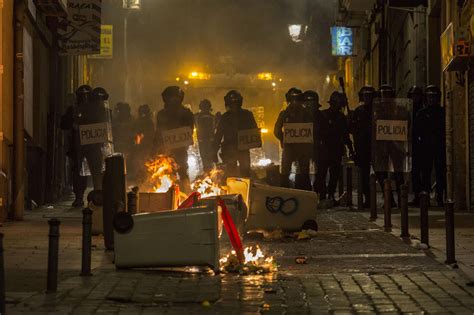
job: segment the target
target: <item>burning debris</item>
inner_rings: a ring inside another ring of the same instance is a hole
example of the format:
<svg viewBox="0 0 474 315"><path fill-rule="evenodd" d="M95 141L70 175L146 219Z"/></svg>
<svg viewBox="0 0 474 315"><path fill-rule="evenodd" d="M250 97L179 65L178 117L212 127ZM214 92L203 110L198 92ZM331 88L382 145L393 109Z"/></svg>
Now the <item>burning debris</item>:
<svg viewBox="0 0 474 315"><path fill-rule="evenodd" d="M143 133L139 133L135 135L135 139L134 142L136 145L140 145L144 137L144 134Z"/></svg>
<svg viewBox="0 0 474 315"><path fill-rule="evenodd" d="M149 180L153 186L153 192L167 192L176 181L177 177L176 173L178 166L174 159L172 157L164 155L159 155L154 159L150 160L145 163L147 170L150 175Z"/></svg>
<svg viewBox="0 0 474 315"><path fill-rule="evenodd" d="M225 173L221 170L215 168L210 171L208 175L204 176L202 179L198 179L191 184L192 190L200 193L203 198L214 196L222 195L225 191L224 187L219 184L223 179Z"/></svg>
<svg viewBox="0 0 474 315"><path fill-rule="evenodd" d="M227 256L220 259L220 268L222 272L233 273L237 273L245 275L252 274L260 274L271 273L277 271L277 265L272 256L265 256L258 245L254 247L251 246L244 249L244 255L245 259L243 263L240 262L238 256L234 250L229 254Z"/></svg>

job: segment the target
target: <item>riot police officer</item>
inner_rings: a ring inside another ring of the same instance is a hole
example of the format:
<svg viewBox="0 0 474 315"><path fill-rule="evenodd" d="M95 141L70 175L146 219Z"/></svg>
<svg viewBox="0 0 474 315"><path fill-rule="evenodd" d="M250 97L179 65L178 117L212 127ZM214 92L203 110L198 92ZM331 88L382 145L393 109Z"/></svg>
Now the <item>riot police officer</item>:
<svg viewBox="0 0 474 315"><path fill-rule="evenodd" d="M313 143L313 162L317 164L319 153L321 149L319 145L320 144L319 133L318 129L321 125L321 112L319 109L321 108L321 104L319 104L319 96L317 92L312 90L308 90L303 93L304 99L304 107L308 109L309 113L312 117L313 121L313 134L314 138Z"/></svg>
<svg viewBox="0 0 474 315"><path fill-rule="evenodd" d="M369 207L370 193L370 176L372 136L373 116L373 101L375 94L375 89L371 86L363 86L358 93L360 105L354 111L350 125L350 130L353 136L355 153L354 158L355 165L360 168L360 173L362 186L362 190L364 198L364 207Z"/></svg>
<svg viewBox="0 0 474 315"><path fill-rule="evenodd" d="M419 157L420 153L419 151L420 147L417 141L416 129L415 125L415 121L417 113L423 108L423 97L424 97L422 88L417 86L412 86L407 93L407 97L412 100L413 104L413 122L412 145L412 166L411 175L414 198L409 204L411 206L419 206L419 194L421 191L421 166Z"/></svg>
<svg viewBox="0 0 474 315"><path fill-rule="evenodd" d="M105 89L98 87L91 92L91 102L78 106L78 125L87 125L108 122L107 117L107 111L104 102L108 100L109 96ZM84 157L86 158L93 181L94 190L102 190L102 173L104 157L103 154L103 150L105 142L81 145L81 150Z"/></svg>
<svg viewBox="0 0 474 315"><path fill-rule="evenodd" d="M112 132L114 136L114 146L116 151L124 154L125 158L128 158L134 143L134 135L133 131L134 125L134 121L133 117L131 113L131 109L129 104L125 102L120 102L116 104L114 111L112 125Z"/></svg>
<svg viewBox="0 0 474 315"><path fill-rule="evenodd" d="M393 175L399 200L400 197L400 187L404 182L403 172L405 171L405 167L407 155L407 150L404 146L406 142L392 141L376 141L376 147L374 148L373 157L374 168L377 179L383 191L384 180L389 177L390 163L393 167ZM378 116L374 119L387 120L408 120L409 112L405 109L398 108L394 102L395 94L395 90L389 84L384 84L379 88L380 100L380 105L375 114ZM396 207L396 203L392 194L392 206ZM375 135L373 134L373 139L375 139Z"/></svg>
<svg viewBox="0 0 474 315"><path fill-rule="evenodd" d="M214 157L213 152L214 138L215 126L215 117L212 113L212 105L210 101L205 99L200 102L199 107L200 111L195 114L195 121L197 132L197 137L199 145L200 156L202 161L204 171L206 172L211 170L213 166Z"/></svg>
<svg viewBox="0 0 474 315"><path fill-rule="evenodd" d="M151 110L149 104L144 104L138 107L138 116L135 122L135 134L136 136L135 143L140 146L146 148L150 148L153 143L154 136L155 132L155 128L154 124Z"/></svg>
<svg viewBox="0 0 474 315"><path fill-rule="evenodd" d="M445 128L445 111L441 104L441 91L436 85L428 85L425 90L426 107L418 112L415 121L417 140L422 177L421 188L423 191L430 192L431 188L431 176L433 165L435 166L437 202L439 206L443 206L443 201L446 179L445 175L446 167L446 151Z"/></svg>
<svg viewBox="0 0 474 315"><path fill-rule="evenodd" d="M344 94L336 91L331 94L329 102L330 108L321 112L323 119L323 124L321 128L321 149L316 177L316 189L322 200L328 198L334 201L334 195L336 188L342 169L342 157L346 154L345 147L349 150L350 156L353 156L354 150L349 135L349 131L347 121L345 116L342 112L343 107L345 106L346 98ZM327 187L325 181L328 170L330 175Z"/></svg>
<svg viewBox="0 0 474 315"><path fill-rule="evenodd" d="M243 98L241 94L235 90L231 90L225 95L224 99L225 105L228 110L221 116L219 123L216 129L214 140L214 151L217 157L217 152L220 148L221 152L221 156L226 168L226 176L235 176L250 177L250 153L249 149L243 150L239 150L238 145L238 137L239 131L254 129L258 129L257 124L252 112L242 108Z"/></svg>
<svg viewBox="0 0 474 315"><path fill-rule="evenodd" d="M139 105L137 119L135 120L134 125L133 132L135 136L134 145L134 150L130 152L130 157L127 161L127 175L130 181L142 179L145 175L145 169L142 167L153 152L153 146L155 134L155 129L152 112L148 104Z"/></svg>
<svg viewBox="0 0 474 315"><path fill-rule="evenodd" d="M87 187L87 177L80 175L82 166L83 156L80 148L77 121L77 107L82 106L90 102L91 98L92 88L87 85L81 85L75 92L75 104L68 107L64 115L62 116L60 125L61 129L70 131L68 139L67 155L71 162L72 182L75 199L71 206L76 207L80 207L84 206L84 193Z"/></svg>
<svg viewBox="0 0 474 315"><path fill-rule="evenodd" d="M298 170L295 179L295 188L307 190L311 190L311 184L309 176L309 165L312 153L312 145L313 139L308 143L295 143L287 142L284 135L287 124L294 123L313 123L312 114L304 106L304 95L301 90L292 87L285 95L288 106L285 110L281 111L274 127L274 135L279 140L283 150L281 164L281 183L282 187L289 187L290 183L289 176L291 172L292 163L296 162L298 166ZM310 135L312 139L314 135Z"/></svg>
<svg viewBox="0 0 474 315"><path fill-rule="evenodd" d="M180 179L180 188L187 193L190 191L190 185L188 173L187 154L188 145L175 148L166 148L163 136L163 132L179 128L186 127L191 128L191 133L194 128L194 117L191 111L182 104L184 97L184 92L177 86L168 86L162 93L162 97L164 104L164 108L157 113L156 124L156 128L155 145L159 153L164 154L168 153L174 158L179 167L178 172Z"/></svg>

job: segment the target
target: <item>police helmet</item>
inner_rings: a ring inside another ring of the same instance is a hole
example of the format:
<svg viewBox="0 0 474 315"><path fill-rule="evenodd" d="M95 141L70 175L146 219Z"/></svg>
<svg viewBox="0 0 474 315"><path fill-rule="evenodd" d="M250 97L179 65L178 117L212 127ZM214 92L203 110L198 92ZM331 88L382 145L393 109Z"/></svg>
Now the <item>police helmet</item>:
<svg viewBox="0 0 474 315"><path fill-rule="evenodd" d="M343 98L343 94L337 91L334 91L331 95L329 101L327 102L331 105L334 105L341 101Z"/></svg>
<svg viewBox="0 0 474 315"><path fill-rule="evenodd" d="M96 87L92 92L92 97L97 100L100 100L104 101L108 100L109 96L109 95L105 89L101 87Z"/></svg>
<svg viewBox="0 0 474 315"><path fill-rule="evenodd" d="M224 98L225 104L227 106L236 105L240 107L241 107L243 102L243 98L241 94L237 91L235 90L231 90L226 94Z"/></svg>
<svg viewBox="0 0 474 315"><path fill-rule="evenodd" d="M415 95L423 95L423 91L421 87L415 85L410 88L407 94L407 97L410 98L411 98Z"/></svg>
<svg viewBox="0 0 474 315"><path fill-rule="evenodd" d="M441 90L435 85L428 85L425 90L425 95L432 94L439 96L441 96Z"/></svg>
<svg viewBox="0 0 474 315"><path fill-rule="evenodd" d="M372 94L370 95L375 96L375 89L371 86L363 86L359 91L358 96L359 94L359 99L362 100L363 96L366 94Z"/></svg>
<svg viewBox="0 0 474 315"><path fill-rule="evenodd" d="M391 98L395 97L395 91L393 87L388 84L384 84L380 87L379 91L381 95L381 97L384 97Z"/></svg>
<svg viewBox="0 0 474 315"><path fill-rule="evenodd" d="M314 101L319 102L319 96L317 92L313 90L308 90L303 93L304 99L306 101Z"/></svg>
<svg viewBox="0 0 474 315"><path fill-rule="evenodd" d="M304 95L302 91L301 90L294 87L292 88L290 88L285 95L286 99L287 102L289 103L295 101L304 101Z"/></svg>
<svg viewBox="0 0 474 315"><path fill-rule="evenodd" d="M168 101L173 98L177 98L182 102L184 98L184 91L182 91L180 87L176 86L167 86L162 93L162 97L164 102L166 103Z"/></svg>
<svg viewBox="0 0 474 315"><path fill-rule="evenodd" d="M148 104L142 104L144 105L140 105L138 109L138 113L140 117L144 117L149 115L151 111L151 110Z"/></svg>
<svg viewBox="0 0 474 315"><path fill-rule="evenodd" d="M79 97L85 95L90 95L92 92L92 88L88 85L83 85L78 88L77 87L76 93L75 91L77 97Z"/></svg>
<svg viewBox="0 0 474 315"><path fill-rule="evenodd" d="M199 104L199 109L202 110L206 110L210 111L212 107L212 106L211 102L207 99L203 99Z"/></svg>
<svg viewBox="0 0 474 315"><path fill-rule="evenodd" d="M130 113L131 109L129 104L125 102L118 102L115 107L115 111L119 113Z"/></svg>

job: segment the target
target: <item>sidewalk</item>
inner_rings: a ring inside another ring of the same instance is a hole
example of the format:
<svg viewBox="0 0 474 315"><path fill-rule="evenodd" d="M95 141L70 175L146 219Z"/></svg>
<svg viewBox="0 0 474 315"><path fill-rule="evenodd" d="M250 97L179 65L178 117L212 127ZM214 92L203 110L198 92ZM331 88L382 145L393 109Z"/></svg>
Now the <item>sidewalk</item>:
<svg viewBox="0 0 474 315"><path fill-rule="evenodd" d="M455 213L455 251L457 263L460 269L466 273L474 282L474 213ZM441 209L429 210L429 240L431 251L439 261L445 262L446 257L446 240L445 219L444 210ZM420 238L420 216L419 209L411 208L409 211L409 232L412 237ZM395 228L394 233L399 236L400 218L399 210L392 217L392 222ZM378 223L383 225L383 219L382 222L378 221Z"/></svg>
<svg viewBox="0 0 474 315"><path fill-rule="evenodd" d="M241 276L224 274L216 275L207 271L193 272L189 269L147 270L115 270L112 260L112 253L105 252L101 238L94 238L93 277L80 277L81 211L67 208L69 201L54 205L53 209L38 209L26 215L25 221L8 223L1 229L5 234L5 259L7 282L7 314L83 314L100 313L123 314L197 314L281 313L307 314L333 313L337 314L386 312L391 313L414 312L470 314L474 311L474 287L466 286L467 278L429 256L431 252L414 249L392 234L383 232L379 226L369 222L363 214L339 209L320 211L318 218L320 231L316 237L305 241L295 241L292 237L269 241L259 237L245 238L245 245L258 243L266 254L273 255L279 264L279 271L270 275ZM45 294L47 250L48 218L57 215L61 220L60 259L60 284L57 293ZM307 256L307 264L295 264L296 256ZM228 245L223 245L222 253L228 252Z"/></svg>

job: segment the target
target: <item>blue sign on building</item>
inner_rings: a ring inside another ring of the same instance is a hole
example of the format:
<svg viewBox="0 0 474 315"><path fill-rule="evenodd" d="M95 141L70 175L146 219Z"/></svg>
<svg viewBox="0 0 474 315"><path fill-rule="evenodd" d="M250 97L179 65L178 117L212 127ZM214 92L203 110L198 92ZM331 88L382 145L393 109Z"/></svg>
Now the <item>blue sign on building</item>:
<svg viewBox="0 0 474 315"><path fill-rule="evenodd" d="M342 27L337 26L331 27L332 45L332 55L337 56L351 56L355 55L354 46L354 40L353 29L348 27Z"/></svg>

